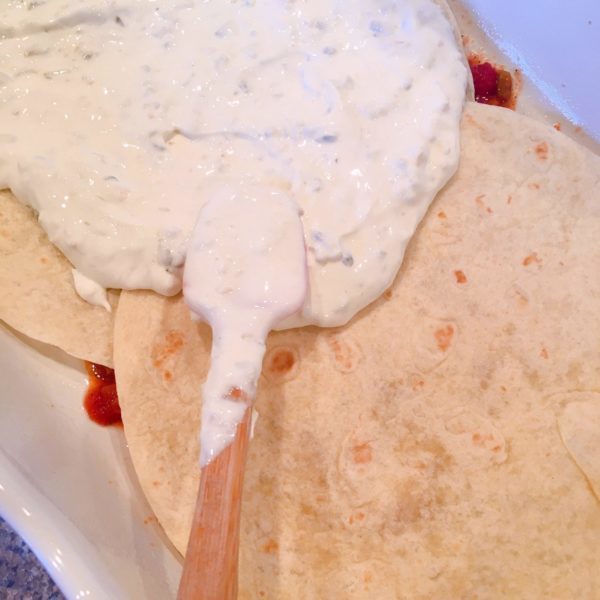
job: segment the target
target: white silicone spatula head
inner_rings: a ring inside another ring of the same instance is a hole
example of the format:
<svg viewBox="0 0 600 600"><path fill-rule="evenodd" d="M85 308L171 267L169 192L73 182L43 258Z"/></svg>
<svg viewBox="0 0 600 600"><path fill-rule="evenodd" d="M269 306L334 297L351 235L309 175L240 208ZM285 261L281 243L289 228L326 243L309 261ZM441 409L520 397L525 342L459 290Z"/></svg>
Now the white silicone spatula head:
<svg viewBox="0 0 600 600"><path fill-rule="evenodd" d="M211 324L213 331L211 369L203 390L201 442L201 482L179 593L179 600L233 600L237 595L237 568L241 493L250 427L251 406L263 358L266 336L274 325L300 308L306 295L307 277L303 231L297 208L291 199L281 192L269 188L244 186L243 190L224 187L202 209L189 247L184 276L184 296L191 309Z"/></svg>

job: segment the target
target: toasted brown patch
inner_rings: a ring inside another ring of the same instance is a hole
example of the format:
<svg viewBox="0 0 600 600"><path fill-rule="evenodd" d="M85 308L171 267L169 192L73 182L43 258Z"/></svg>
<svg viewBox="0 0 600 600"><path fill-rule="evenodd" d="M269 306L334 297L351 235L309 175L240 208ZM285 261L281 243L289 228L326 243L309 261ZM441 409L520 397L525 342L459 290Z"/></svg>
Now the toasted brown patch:
<svg viewBox="0 0 600 600"><path fill-rule="evenodd" d="M352 459L355 464L366 464L372 461L373 454L372 449L368 441L364 443L354 445L352 449Z"/></svg>
<svg viewBox="0 0 600 600"><path fill-rule="evenodd" d="M483 201L486 196L485 194L480 194L482 195L478 195L475 199L475 202L479 208L486 211L489 214L493 214L493 210L488 206Z"/></svg>
<svg viewBox="0 0 600 600"><path fill-rule="evenodd" d="M276 350L268 363L267 368L271 371L278 374L286 373L291 370L295 363L295 357L293 352L287 349L283 348Z"/></svg>
<svg viewBox="0 0 600 600"><path fill-rule="evenodd" d="M277 541L271 538L261 547L262 552L269 554L274 554L278 551L279 547L279 545Z"/></svg>
<svg viewBox="0 0 600 600"><path fill-rule="evenodd" d="M454 273L456 281L459 284L464 284L468 282L467 278L465 274L462 270L455 270Z"/></svg>
<svg viewBox="0 0 600 600"><path fill-rule="evenodd" d="M454 334L454 327L449 324L447 326L437 329L434 334L437 344L438 349L443 352L447 351L451 344Z"/></svg>
<svg viewBox="0 0 600 600"><path fill-rule="evenodd" d="M327 342L334 355L334 364L339 371L346 373L352 372L357 366L362 358L362 354L357 344L351 340L336 334L332 334L328 336Z"/></svg>
<svg viewBox="0 0 600 600"><path fill-rule="evenodd" d="M425 385L425 380L417 378L415 378L411 380L410 385L411 383L411 388L413 391L417 391L423 389Z"/></svg>
<svg viewBox="0 0 600 600"><path fill-rule="evenodd" d="M167 360L178 352L182 347L184 343L185 337L181 331L175 330L171 330L165 334L164 341L157 343L152 350L152 363L156 368L160 368L164 363Z"/></svg>
<svg viewBox="0 0 600 600"><path fill-rule="evenodd" d="M298 352L295 348L286 346L279 346L270 349L266 354L263 363L263 374L270 380L275 382L282 381L288 381L294 377L298 370L299 356Z"/></svg>
<svg viewBox="0 0 600 600"><path fill-rule="evenodd" d="M548 156L549 149L548 144L544 141L539 143L535 146L535 152L537 156L540 160L547 160Z"/></svg>
<svg viewBox="0 0 600 600"><path fill-rule="evenodd" d="M357 511L357 512L351 514L348 518L348 523L352 525L356 522L360 522L364 520L365 518L365 513L361 511Z"/></svg>
<svg viewBox="0 0 600 600"><path fill-rule="evenodd" d="M533 264L539 264L542 262L539 258L536 252L533 252L527 256L523 259L522 264L524 266L529 266Z"/></svg>

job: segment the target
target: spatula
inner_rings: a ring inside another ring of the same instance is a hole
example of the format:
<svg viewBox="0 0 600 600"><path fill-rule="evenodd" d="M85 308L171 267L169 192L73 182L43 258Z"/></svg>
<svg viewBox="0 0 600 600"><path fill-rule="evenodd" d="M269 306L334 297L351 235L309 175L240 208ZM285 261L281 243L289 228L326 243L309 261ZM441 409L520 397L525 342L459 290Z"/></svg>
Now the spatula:
<svg viewBox="0 0 600 600"><path fill-rule="evenodd" d="M210 324L213 330L213 346L211 354L211 370L203 389L201 472L200 485L178 596L179 600L234 600L237 596L237 574L242 486L251 426L252 406L265 348L265 339L270 329L303 306L307 286L306 260L302 226L296 204L280 190L245 185L241 191L233 187L225 187L202 208L189 246L184 275L184 295L190 308Z"/></svg>

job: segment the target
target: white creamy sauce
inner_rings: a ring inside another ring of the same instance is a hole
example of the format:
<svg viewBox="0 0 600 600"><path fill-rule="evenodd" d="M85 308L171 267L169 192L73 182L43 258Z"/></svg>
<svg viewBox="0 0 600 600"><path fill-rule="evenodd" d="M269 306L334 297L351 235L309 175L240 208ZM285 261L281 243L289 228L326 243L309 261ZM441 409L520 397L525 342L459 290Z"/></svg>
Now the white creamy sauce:
<svg viewBox="0 0 600 600"><path fill-rule="evenodd" d="M75 289L81 298L91 304L103 307L109 312L111 312L111 307L108 301L107 292L101 285L82 274L75 269L72 269L73 281Z"/></svg>
<svg viewBox="0 0 600 600"><path fill-rule="evenodd" d="M4 0L0 12L0 187L10 187L17 197L35 209L49 237L73 263L75 287L85 300L106 306L105 288L146 289L169 295L179 292L193 228L206 203L225 197L247 198L247 190L261 190L293 202L301 212L309 286L302 307L281 323L269 319L269 326L342 325L389 287L400 266L408 242L435 195L455 171L459 153L459 125L468 77L464 59L447 20L433 0ZM186 291L202 273L187 264ZM265 222L274 224L273 203L263 207ZM226 347L224 340L213 352L213 360ZM256 367L259 351L247 359ZM237 287L252 283L246 275Z"/></svg>

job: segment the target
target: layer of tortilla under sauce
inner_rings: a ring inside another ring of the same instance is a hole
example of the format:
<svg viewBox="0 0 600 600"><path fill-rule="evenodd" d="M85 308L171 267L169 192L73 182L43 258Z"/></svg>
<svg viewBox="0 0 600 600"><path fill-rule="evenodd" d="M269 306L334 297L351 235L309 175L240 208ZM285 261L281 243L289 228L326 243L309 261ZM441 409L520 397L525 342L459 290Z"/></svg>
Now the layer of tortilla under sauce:
<svg viewBox="0 0 600 600"><path fill-rule="evenodd" d="M115 374L113 369L95 363L85 362L85 366L88 374L89 379L88 388L84 397L84 406L89 418L94 422L103 426L122 424L120 407L119 405L116 385Z"/></svg>
<svg viewBox="0 0 600 600"><path fill-rule="evenodd" d="M115 377L113 369L96 364L85 362L86 368L89 375L89 386L84 398L84 405L90 419L96 423L105 426L117 424L122 424ZM514 88L512 75L507 71L484 61L475 54L471 54L468 59L474 81L475 99L478 103L489 104L514 109L516 104L516 93Z"/></svg>

